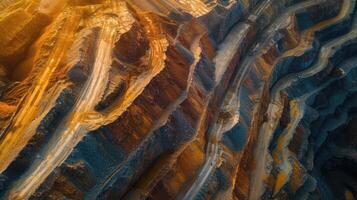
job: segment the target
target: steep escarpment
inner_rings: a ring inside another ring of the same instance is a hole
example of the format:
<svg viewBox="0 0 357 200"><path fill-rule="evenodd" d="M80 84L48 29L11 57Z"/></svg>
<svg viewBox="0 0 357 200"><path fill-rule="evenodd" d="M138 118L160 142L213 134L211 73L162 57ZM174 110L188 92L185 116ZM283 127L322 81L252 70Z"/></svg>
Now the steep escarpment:
<svg viewBox="0 0 357 200"><path fill-rule="evenodd" d="M0 46L0 199L156 199L353 199L357 197L356 155L356 68L357 38L356 0L232 0L228 1L178 0L105 0L47 1L5 0L0 3L0 30Z"/></svg>

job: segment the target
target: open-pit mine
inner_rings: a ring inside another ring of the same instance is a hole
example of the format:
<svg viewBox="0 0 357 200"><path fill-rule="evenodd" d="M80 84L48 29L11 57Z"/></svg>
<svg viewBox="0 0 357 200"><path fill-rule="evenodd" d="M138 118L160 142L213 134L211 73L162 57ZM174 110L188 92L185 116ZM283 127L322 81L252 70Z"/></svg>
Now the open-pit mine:
<svg viewBox="0 0 357 200"><path fill-rule="evenodd" d="M357 0L0 0L0 200L233 200L357 200Z"/></svg>

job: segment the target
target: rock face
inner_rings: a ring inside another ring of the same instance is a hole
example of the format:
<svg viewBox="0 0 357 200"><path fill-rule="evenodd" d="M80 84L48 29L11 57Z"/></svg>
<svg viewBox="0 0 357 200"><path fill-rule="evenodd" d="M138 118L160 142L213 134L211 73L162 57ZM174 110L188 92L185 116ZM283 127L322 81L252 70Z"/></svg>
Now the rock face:
<svg viewBox="0 0 357 200"><path fill-rule="evenodd" d="M123 199L130 200L147 199L151 200L190 199L244 200L271 199L342 199L351 200L357 198L357 114L357 2L352 0L88 0L1 0L0 8L0 199L18 200L29 199Z"/></svg>

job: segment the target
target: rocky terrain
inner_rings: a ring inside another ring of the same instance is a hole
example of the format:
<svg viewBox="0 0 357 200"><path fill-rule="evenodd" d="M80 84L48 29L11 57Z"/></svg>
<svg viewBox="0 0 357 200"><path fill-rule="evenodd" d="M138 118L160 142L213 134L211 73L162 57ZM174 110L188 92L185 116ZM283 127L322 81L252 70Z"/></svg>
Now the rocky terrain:
<svg viewBox="0 0 357 200"><path fill-rule="evenodd" d="M38 200L92 199L125 200L194 200L206 199L229 200L288 199L341 199L352 200L357 198L357 125L357 31L356 0L0 0L0 199L19 200L29 199Z"/></svg>

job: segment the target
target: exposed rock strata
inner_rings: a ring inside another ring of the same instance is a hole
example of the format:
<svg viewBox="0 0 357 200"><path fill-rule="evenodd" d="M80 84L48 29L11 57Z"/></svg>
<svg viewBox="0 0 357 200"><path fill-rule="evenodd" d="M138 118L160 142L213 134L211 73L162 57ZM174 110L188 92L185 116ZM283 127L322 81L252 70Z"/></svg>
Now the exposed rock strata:
<svg viewBox="0 0 357 200"><path fill-rule="evenodd" d="M246 199L357 199L356 154L356 137L357 26L356 16L357 6L355 0L189 0L95 0L55 1L3 0L0 4L0 147L0 199L9 199Z"/></svg>

